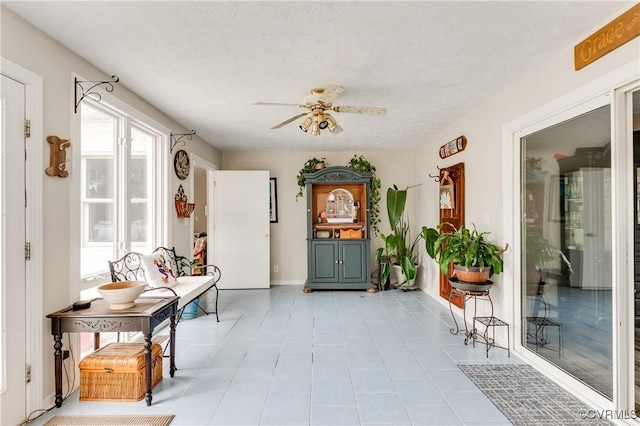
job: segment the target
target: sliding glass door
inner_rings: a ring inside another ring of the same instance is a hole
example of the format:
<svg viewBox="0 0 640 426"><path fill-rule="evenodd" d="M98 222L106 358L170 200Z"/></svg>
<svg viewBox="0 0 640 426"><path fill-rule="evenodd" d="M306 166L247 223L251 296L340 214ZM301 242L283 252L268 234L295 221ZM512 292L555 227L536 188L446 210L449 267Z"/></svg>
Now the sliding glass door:
<svg viewBox="0 0 640 426"><path fill-rule="evenodd" d="M613 399L612 258L611 114L611 106L606 105L521 138L522 257L522 345L608 398Z"/></svg>

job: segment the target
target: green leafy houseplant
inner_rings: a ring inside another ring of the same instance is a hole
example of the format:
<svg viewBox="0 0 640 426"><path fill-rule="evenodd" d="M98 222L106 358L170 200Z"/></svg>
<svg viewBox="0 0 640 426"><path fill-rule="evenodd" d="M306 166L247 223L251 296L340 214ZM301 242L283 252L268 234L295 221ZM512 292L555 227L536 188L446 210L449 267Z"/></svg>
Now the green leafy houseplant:
<svg viewBox="0 0 640 426"><path fill-rule="evenodd" d="M422 233L425 237L425 247L428 254L437 261L442 272L447 275L450 263L456 264L467 269L474 267L481 271L489 267L489 276L503 272L503 261L502 254L508 247L508 243L504 249L484 239L488 232L479 232L474 225L472 229L462 226L458 228L449 223L443 223L438 226L438 230L447 225L451 227L453 231L439 234L435 229L424 228Z"/></svg>
<svg viewBox="0 0 640 426"><path fill-rule="evenodd" d="M375 261L380 265L380 272L381 282L386 282L390 272L390 264L386 262L380 264L382 256L386 255L392 263L399 265L404 275L405 281L397 284L402 285L410 283L416 277L417 273L416 260L417 262L417 244L423 237L422 233L418 234L414 239L411 239L410 230L408 219L405 219L405 210L408 188L400 190L395 185L387 190L387 211L391 229L391 233L387 235L381 234L380 237L384 242L384 246L377 249L375 257Z"/></svg>
<svg viewBox="0 0 640 426"><path fill-rule="evenodd" d="M354 155L346 166L357 172L362 173L367 172L372 174L370 194L369 215L369 223L371 229L375 235L379 235L380 214L379 203L381 199L380 193L381 181L376 175L376 168L367 160L361 155Z"/></svg>
<svg viewBox="0 0 640 426"><path fill-rule="evenodd" d="M314 157L305 162L302 168L297 175L297 182L299 187L299 191L296 195L296 200L304 195L305 183L305 179L304 174L309 173L313 173L317 168L317 164L324 164L324 166L329 166L325 158L318 159Z"/></svg>

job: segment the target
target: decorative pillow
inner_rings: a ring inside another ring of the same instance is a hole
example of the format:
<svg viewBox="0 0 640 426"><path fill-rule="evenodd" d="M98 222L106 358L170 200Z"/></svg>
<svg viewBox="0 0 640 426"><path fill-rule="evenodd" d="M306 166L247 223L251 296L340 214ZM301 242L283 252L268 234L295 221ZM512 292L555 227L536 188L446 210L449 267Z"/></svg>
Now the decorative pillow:
<svg viewBox="0 0 640 426"><path fill-rule="evenodd" d="M150 255L141 256L141 265L144 270L145 276L147 281L151 287L160 287L171 286L177 283L176 271L173 271L170 263L164 254L159 253L155 253Z"/></svg>

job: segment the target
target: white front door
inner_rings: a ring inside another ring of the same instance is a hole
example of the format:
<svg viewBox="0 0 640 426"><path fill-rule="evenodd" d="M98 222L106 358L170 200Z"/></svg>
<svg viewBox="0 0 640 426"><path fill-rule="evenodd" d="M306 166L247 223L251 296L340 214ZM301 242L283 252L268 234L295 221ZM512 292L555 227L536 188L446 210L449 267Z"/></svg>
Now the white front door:
<svg viewBox="0 0 640 426"><path fill-rule="evenodd" d="M268 288L270 284L270 230L269 207L269 173L265 171L222 171L214 170L213 203L213 245L214 258L210 261L221 269L222 277L218 287L223 289Z"/></svg>
<svg viewBox="0 0 640 426"><path fill-rule="evenodd" d="M0 368L2 380L0 384L0 425L19 424L26 416L26 385L25 376L26 354L26 317L25 242L25 140L24 131L25 109L25 85L2 75L1 90L2 114L0 133L1 142L0 181L1 214L0 233L2 244L0 252L0 321L2 335L0 342Z"/></svg>

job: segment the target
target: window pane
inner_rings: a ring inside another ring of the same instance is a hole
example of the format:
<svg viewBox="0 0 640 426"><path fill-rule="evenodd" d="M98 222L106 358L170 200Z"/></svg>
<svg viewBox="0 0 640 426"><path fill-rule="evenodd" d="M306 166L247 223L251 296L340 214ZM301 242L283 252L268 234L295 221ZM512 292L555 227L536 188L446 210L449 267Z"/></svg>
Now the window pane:
<svg viewBox="0 0 640 426"><path fill-rule="evenodd" d="M609 398L613 398L612 301L612 238L610 129L611 115L610 106L605 106L522 138L522 213L524 220L522 231L523 240L522 321L525 325L522 335L522 345Z"/></svg>
<svg viewBox="0 0 640 426"><path fill-rule="evenodd" d="M129 216L131 220L131 230L130 234L132 243L146 243L148 240L148 226L147 205L146 201L136 202L132 201L131 208L129 212ZM141 247L139 244L135 247Z"/></svg>
<svg viewBox="0 0 640 426"><path fill-rule="evenodd" d="M89 237L87 242L91 243L114 243L114 226L112 214L113 211L112 202L107 202L103 203L88 203L88 212L87 223L89 228L88 233Z"/></svg>
<svg viewBox="0 0 640 426"><path fill-rule="evenodd" d="M87 158L85 162L85 197L95 199L112 198L113 196L112 186L113 182L112 172L113 166L113 162L111 158Z"/></svg>
<svg viewBox="0 0 640 426"><path fill-rule="evenodd" d="M132 249L145 253L153 250L151 238L152 234L152 227L150 207L153 203L152 199L153 194L151 174L153 170L152 164L153 152L156 137L148 132L134 125L131 129L132 142L131 147L131 158L129 164L129 186L130 205L129 216L129 232Z"/></svg>
<svg viewBox="0 0 640 426"><path fill-rule="evenodd" d="M108 267L107 261L113 259L114 255L115 236L114 207L113 201L115 184L113 172L118 118L85 102L81 110L81 140L82 212L81 275L85 276L105 271Z"/></svg>
<svg viewBox="0 0 640 426"><path fill-rule="evenodd" d="M140 198L146 200L148 191L147 182L147 162L146 158L138 158L140 157L131 159L131 168L129 178L130 178L129 185L130 196L132 200Z"/></svg>

